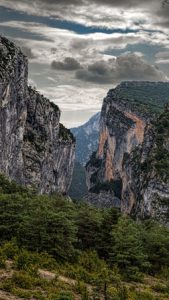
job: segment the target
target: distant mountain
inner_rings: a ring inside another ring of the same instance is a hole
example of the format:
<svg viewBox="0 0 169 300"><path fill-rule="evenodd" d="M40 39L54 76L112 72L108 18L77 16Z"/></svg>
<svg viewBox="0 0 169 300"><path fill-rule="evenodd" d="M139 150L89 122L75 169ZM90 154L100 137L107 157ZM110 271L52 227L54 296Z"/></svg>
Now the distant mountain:
<svg viewBox="0 0 169 300"><path fill-rule="evenodd" d="M72 128L71 131L72 132L76 139L76 160L74 168L72 182L69 190L69 194L72 198L77 199L81 199L86 195L87 191L86 179L85 172L85 166L91 155L96 150L98 146L99 130L100 112L90 118L88 122L87 121L84 125L74 128Z"/></svg>
<svg viewBox="0 0 169 300"><path fill-rule="evenodd" d="M91 117L89 121L83 125L75 128L72 128L71 131L74 135L76 138L76 161L80 162L83 166L84 166L89 159L91 155L97 148L98 144L99 132L99 128L100 112Z"/></svg>

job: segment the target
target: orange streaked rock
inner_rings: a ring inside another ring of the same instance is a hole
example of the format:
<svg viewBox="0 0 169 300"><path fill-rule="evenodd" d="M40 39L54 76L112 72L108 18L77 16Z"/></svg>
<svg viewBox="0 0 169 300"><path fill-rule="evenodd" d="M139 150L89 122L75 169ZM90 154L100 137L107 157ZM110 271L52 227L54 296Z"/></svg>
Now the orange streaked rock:
<svg viewBox="0 0 169 300"><path fill-rule="evenodd" d="M142 144L144 137L144 130L146 125L144 121L140 118L134 114L126 112L123 113L127 116L127 117L131 119L136 123L135 127L134 132L139 144Z"/></svg>
<svg viewBox="0 0 169 300"><path fill-rule="evenodd" d="M101 158L103 155L104 146L106 141L108 137L108 131L107 126L104 131L101 132L99 140L99 146L98 151L97 153L99 158Z"/></svg>
<svg viewBox="0 0 169 300"><path fill-rule="evenodd" d="M105 173L105 178L107 181L111 181L113 178L113 169L112 156L113 158L112 154L109 149L107 149L106 158Z"/></svg>

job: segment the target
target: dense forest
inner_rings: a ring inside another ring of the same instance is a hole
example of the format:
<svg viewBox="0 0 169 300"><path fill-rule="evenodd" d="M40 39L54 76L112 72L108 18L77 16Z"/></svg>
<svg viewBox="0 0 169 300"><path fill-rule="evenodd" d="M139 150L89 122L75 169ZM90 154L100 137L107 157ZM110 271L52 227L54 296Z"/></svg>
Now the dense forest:
<svg viewBox="0 0 169 300"><path fill-rule="evenodd" d="M142 222L138 222L128 217L121 216L120 212L114 208L100 210L79 201L73 202L59 195L37 196L35 190L28 190L9 181L1 174L0 181L0 277L5 271L9 276L2 276L0 283L0 289L23 299L47 299L51 300L88 299L110 299L114 300L131 299L149 300L158 299L168 299L169 293L169 230L148 219ZM54 276L51 280L44 278L43 274L46 270Z"/></svg>

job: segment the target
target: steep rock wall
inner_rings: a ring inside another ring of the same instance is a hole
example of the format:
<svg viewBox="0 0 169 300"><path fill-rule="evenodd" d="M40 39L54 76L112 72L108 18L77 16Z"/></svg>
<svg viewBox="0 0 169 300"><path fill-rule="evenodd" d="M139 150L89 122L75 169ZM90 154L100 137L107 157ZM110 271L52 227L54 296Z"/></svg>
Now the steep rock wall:
<svg viewBox="0 0 169 300"><path fill-rule="evenodd" d="M131 213L139 218L146 218L150 217L168 225L169 225L169 155L169 111L166 107L166 111L155 121L147 126L145 133L143 145L139 149L135 149L131 156L124 164L124 168L130 179L131 185L128 181L125 188L126 198L123 200L131 198L131 192L135 197L135 202L132 208Z"/></svg>
<svg viewBox="0 0 169 300"><path fill-rule="evenodd" d="M123 194L122 183L121 186L121 191L119 191L120 186L120 182L128 181L123 170L123 163L126 153L130 154L135 147L143 142L145 126L146 126L146 119L140 114L136 111L132 111L130 107L127 102L124 106L124 100L121 105L120 101L116 95L115 90L110 90L107 96L104 100L101 115L101 126L99 144L97 152L92 156L89 162L86 167L87 171L87 182L89 190L94 192L100 188L100 192L104 186L104 183L110 183L110 189L118 185L115 189L116 191L114 195L115 197L120 196L120 198L123 198L122 192Z"/></svg>
<svg viewBox="0 0 169 300"><path fill-rule="evenodd" d="M58 107L47 99L31 88L27 86L28 65L27 60L20 50L12 43L7 39L0 37L0 129L0 171L3 172L12 179L23 185L36 187L39 193L45 193L56 192L67 193L71 180L73 169L75 153L75 141L73 136L70 131L65 128L62 124L59 124L60 116L60 111Z"/></svg>
<svg viewBox="0 0 169 300"><path fill-rule="evenodd" d="M161 115L162 108L161 103L167 103L167 94L169 91L169 83L137 83L133 82L131 83L123 83L115 89L109 91L107 96L104 100L101 115L101 124L100 139L98 149L91 157L90 161L86 165L89 194L88 198L90 202L96 203L96 193L98 196L98 202L104 206L104 198L103 194L109 195L109 202L106 197L105 205L114 206L114 199L120 198L120 206L122 213L132 215L137 218L154 218L163 223L169 225L169 104L166 105L165 111Z"/></svg>

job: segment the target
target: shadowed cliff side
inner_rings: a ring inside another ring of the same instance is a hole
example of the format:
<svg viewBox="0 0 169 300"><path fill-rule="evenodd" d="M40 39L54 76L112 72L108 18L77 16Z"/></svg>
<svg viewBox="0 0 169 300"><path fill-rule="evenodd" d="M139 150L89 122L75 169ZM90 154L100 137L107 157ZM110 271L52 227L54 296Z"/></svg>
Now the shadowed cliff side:
<svg viewBox="0 0 169 300"><path fill-rule="evenodd" d="M134 202L131 212L134 216L141 218L154 218L162 223L169 225L169 105L167 105L165 110L158 119L153 121L151 124L147 125L144 137L144 141L142 147L136 148L126 160L124 163L124 172L129 179L124 189L123 211L125 211L126 202L132 195Z"/></svg>

